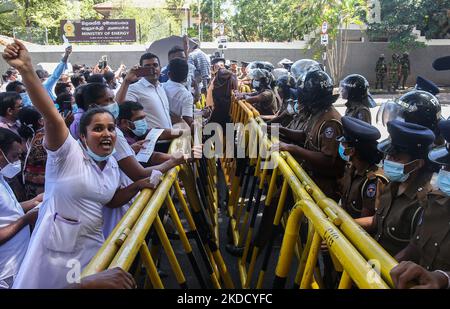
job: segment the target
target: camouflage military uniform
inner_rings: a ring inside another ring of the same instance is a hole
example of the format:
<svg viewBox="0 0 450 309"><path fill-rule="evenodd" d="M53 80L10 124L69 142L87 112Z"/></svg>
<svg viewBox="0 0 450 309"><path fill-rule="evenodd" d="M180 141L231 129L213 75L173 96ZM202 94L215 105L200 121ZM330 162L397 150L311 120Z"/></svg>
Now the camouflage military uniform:
<svg viewBox="0 0 450 309"><path fill-rule="evenodd" d="M384 87L384 80L386 76L387 70L387 66L384 58L380 57L377 62L376 65L376 84L375 89L383 89ZM380 87L377 86L380 85Z"/></svg>
<svg viewBox="0 0 450 309"><path fill-rule="evenodd" d="M405 85L408 77L410 73L410 61L408 56L406 55L404 55L400 60L400 65L401 69L400 72L400 77L398 82L402 81L402 89L405 89Z"/></svg>
<svg viewBox="0 0 450 309"><path fill-rule="evenodd" d="M394 91L398 88L399 78L399 64L398 57L394 54L391 61L388 66L389 70L389 80L388 91L394 90L392 91Z"/></svg>

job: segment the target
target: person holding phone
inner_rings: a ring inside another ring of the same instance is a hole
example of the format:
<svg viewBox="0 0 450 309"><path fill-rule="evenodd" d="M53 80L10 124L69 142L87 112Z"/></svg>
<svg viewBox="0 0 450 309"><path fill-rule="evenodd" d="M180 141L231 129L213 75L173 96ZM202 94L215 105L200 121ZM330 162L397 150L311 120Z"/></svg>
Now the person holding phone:
<svg viewBox="0 0 450 309"><path fill-rule="evenodd" d="M129 101L139 102L143 105L146 116L146 121L149 128L153 128L172 129L172 124L170 114L170 109L168 99L165 91L163 87L159 82L160 72L161 71L159 57L151 53L146 53L141 56L139 63L141 67L135 67L131 69L125 78L119 90L116 95L116 101L120 104Z"/></svg>

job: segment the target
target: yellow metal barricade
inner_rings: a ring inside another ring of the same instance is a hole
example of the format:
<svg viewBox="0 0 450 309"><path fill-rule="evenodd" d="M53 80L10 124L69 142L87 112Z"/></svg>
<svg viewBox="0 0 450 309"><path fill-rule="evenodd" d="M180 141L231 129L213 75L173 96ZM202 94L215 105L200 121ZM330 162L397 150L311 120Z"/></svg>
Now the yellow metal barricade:
<svg viewBox="0 0 450 309"><path fill-rule="evenodd" d="M295 256L297 260L296 278L292 286L303 288L316 288L323 287L323 278L317 265L321 248L326 244L335 266L341 273L339 288L349 288L354 285L361 288L387 288L393 284L388 272L398 263L342 209L332 200L327 198L290 154L274 152L270 155L277 168L270 170L265 169L269 158L248 159L234 158L227 164L232 167L227 169L231 190L228 210L232 232L233 242L237 248L243 247L242 258L237 259L242 288L267 286L265 279L268 264L272 254L273 242L277 231L282 230L283 240L278 260L273 287L278 288L284 287ZM257 131L260 139L259 144L269 150L272 143L263 129L265 125L258 113L250 104L242 101L235 101L232 105L232 118L235 123L242 123ZM254 217L258 211L259 201L253 205L249 200L258 195L266 192L263 214L272 213L272 226L265 236L262 244L252 240L254 233L254 222L248 219L252 210ZM288 192L292 194L295 205L288 213L285 205ZM303 234L304 240L300 239L300 226L306 222L308 232ZM263 259L257 278L253 277L257 271L257 260ZM244 216L242 215L245 205L243 201L247 202ZM238 163L246 162L236 170ZM258 182L257 193L253 192ZM276 194L277 201L272 201Z"/></svg>

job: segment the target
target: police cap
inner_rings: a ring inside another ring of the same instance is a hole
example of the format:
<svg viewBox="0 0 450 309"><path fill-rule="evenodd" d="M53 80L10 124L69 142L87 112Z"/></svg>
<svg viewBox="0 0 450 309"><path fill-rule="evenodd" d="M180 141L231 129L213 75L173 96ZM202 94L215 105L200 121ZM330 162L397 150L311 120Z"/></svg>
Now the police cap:
<svg viewBox="0 0 450 309"><path fill-rule="evenodd" d="M343 136L337 139L342 142L361 143L370 142L374 142L378 140L381 136L379 130L375 127L361 120L352 117L346 116L342 116L341 120L343 127Z"/></svg>
<svg viewBox="0 0 450 309"><path fill-rule="evenodd" d="M418 90L421 90L426 91L434 95L436 95L440 92L439 89L436 84L435 84L431 81L424 78L420 76L418 76L416 80L416 84L415 88Z"/></svg>
<svg viewBox="0 0 450 309"><path fill-rule="evenodd" d="M387 123L387 127L390 137L387 139L379 143L378 150L386 154L405 153L422 156L426 155L435 138L433 131L423 126L417 124L405 122L401 120L395 119Z"/></svg>

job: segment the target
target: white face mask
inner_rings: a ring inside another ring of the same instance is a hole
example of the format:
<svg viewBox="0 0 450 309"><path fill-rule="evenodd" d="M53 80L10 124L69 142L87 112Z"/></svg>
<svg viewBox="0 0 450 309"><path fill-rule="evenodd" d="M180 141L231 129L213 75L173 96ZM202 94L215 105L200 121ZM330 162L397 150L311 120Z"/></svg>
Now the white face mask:
<svg viewBox="0 0 450 309"><path fill-rule="evenodd" d="M12 163L10 162L9 161L4 154L3 151L1 151L8 164L0 170L0 173L5 177L10 179L16 176L21 170L21 162L22 161L18 160Z"/></svg>

